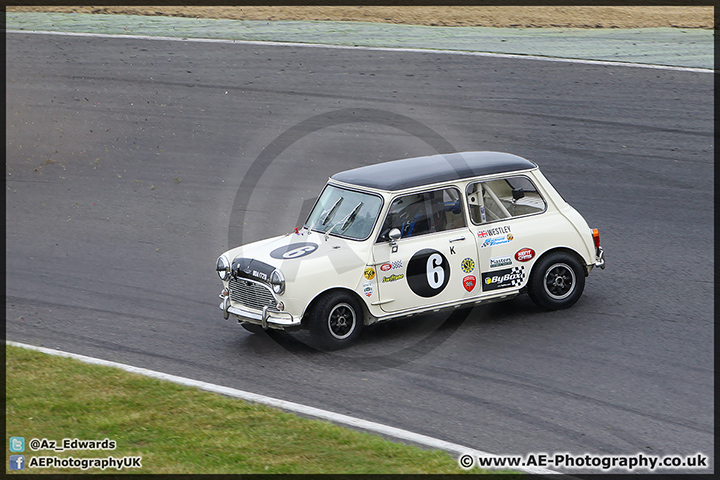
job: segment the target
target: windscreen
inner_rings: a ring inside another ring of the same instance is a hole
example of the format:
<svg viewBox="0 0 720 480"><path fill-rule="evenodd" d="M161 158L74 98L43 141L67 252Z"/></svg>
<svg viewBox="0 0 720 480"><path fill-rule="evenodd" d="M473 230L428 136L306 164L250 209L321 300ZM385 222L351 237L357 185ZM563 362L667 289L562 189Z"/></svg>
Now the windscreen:
<svg viewBox="0 0 720 480"><path fill-rule="evenodd" d="M326 233L356 240L365 240L370 236L383 203L382 198L376 195L350 190L343 189L332 185L327 185L305 223L305 227L317 232Z"/></svg>

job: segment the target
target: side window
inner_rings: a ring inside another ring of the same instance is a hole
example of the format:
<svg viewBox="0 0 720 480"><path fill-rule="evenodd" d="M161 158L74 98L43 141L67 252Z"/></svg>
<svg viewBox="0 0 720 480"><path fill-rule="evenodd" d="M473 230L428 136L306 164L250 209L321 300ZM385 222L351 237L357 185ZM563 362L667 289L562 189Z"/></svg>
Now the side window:
<svg viewBox="0 0 720 480"><path fill-rule="evenodd" d="M394 228L400 229L401 238L406 238L463 227L465 226L465 218L460 193L455 187L423 193L408 195L395 199L391 205L383 226L378 241L389 241L389 231Z"/></svg>
<svg viewBox="0 0 720 480"><path fill-rule="evenodd" d="M468 187L468 202L473 223L478 224L538 213L545 211L546 206L545 202L531 181L526 176L515 176L507 178L471 184Z"/></svg>

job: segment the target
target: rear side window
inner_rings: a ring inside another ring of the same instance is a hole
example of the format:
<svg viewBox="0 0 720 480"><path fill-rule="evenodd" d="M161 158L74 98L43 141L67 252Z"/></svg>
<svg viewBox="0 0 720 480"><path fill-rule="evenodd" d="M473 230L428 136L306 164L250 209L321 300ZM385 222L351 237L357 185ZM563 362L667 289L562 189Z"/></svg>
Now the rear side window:
<svg viewBox="0 0 720 480"><path fill-rule="evenodd" d="M478 182L468 185L467 195L471 218L474 224L483 224L506 219L545 212L546 203L532 182L526 176L514 176L506 178L483 182Z"/></svg>
<svg viewBox="0 0 720 480"><path fill-rule="evenodd" d="M408 195L395 199L391 205L383 226L378 241L389 241L389 231L395 227L401 231L401 239L459 228L466 225L460 191L454 187L422 193Z"/></svg>

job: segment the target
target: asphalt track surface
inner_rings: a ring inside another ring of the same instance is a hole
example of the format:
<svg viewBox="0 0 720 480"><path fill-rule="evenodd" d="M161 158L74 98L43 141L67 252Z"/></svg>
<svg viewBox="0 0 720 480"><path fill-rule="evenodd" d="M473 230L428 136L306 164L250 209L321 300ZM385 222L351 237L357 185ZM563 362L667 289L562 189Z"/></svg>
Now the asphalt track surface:
<svg viewBox="0 0 720 480"><path fill-rule="evenodd" d="M713 75L704 73L440 54L44 35L9 33L7 37L6 282L6 339L119 362L253 392L397 427L497 454L557 453L687 455L713 452L713 238ZM321 353L307 346L303 334L253 335L223 317L217 306L220 283L214 271L215 257L231 245L290 231L331 174L348 168L405 157L432 154L439 150L493 150L510 152L535 160L561 193L600 232L609 268L590 274L584 296L572 309L549 313L538 310L527 297L444 315L436 314L367 328L358 345L336 353Z"/></svg>

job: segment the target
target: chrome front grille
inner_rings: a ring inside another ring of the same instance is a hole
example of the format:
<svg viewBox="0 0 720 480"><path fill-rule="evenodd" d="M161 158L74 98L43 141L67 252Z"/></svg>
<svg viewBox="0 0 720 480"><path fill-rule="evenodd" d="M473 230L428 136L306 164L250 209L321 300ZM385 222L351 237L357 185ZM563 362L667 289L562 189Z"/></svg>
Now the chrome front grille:
<svg viewBox="0 0 720 480"><path fill-rule="evenodd" d="M275 307L276 303L275 299L269 288L261 284L232 277L229 282L229 286L230 298L232 302L239 304L251 309L262 311L264 306Z"/></svg>

